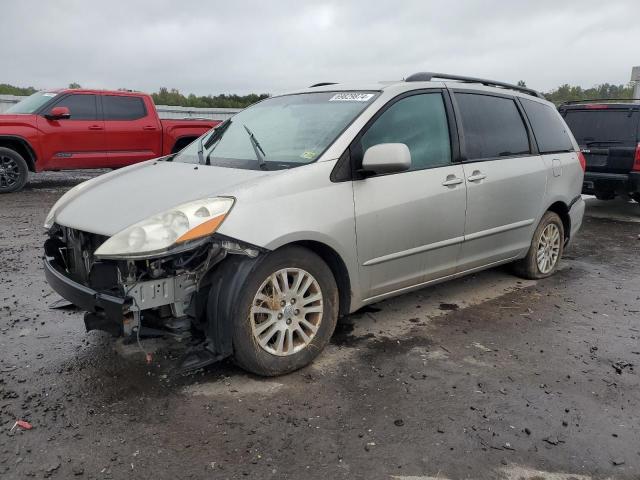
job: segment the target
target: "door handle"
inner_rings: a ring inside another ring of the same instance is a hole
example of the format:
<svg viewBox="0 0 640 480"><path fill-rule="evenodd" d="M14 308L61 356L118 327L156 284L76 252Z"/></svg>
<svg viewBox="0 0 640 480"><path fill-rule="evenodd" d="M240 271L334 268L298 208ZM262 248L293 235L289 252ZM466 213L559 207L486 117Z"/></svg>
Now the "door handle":
<svg viewBox="0 0 640 480"><path fill-rule="evenodd" d="M148 126L143 126L143 130L150 130L148 131L154 130L155 132L156 128L155 126L146 125Z"/></svg>
<svg viewBox="0 0 640 480"><path fill-rule="evenodd" d="M103 130L103 127L100 125L92 125L87 128L90 130Z"/></svg>
<svg viewBox="0 0 640 480"><path fill-rule="evenodd" d="M474 170L471 176L467 177L467 181L474 182L478 182L486 178L486 175L482 173L478 170Z"/></svg>
<svg viewBox="0 0 640 480"><path fill-rule="evenodd" d="M448 175L442 185L448 187L458 185L462 183L463 183L463 179L459 178L454 175Z"/></svg>

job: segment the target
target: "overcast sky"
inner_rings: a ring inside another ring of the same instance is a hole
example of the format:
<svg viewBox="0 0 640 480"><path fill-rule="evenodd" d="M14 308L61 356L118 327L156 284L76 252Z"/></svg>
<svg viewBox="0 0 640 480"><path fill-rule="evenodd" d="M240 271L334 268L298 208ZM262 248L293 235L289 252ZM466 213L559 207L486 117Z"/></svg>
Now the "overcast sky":
<svg viewBox="0 0 640 480"><path fill-rule="evenodd" d="M434 71L484 77L514 83L521 79L529 86L545 92L565 82L587 87L606 82L620 84L629 82L632 65L640 65L640 0L548 0L525 1L503 0L464 1L394 0L323 1L161 0L147 1L93 0L2 0L0 6L0 83L43 88L64 87L75 81L86 87L123 88L152 91L164 86L198 94L239 93L277 93L322 81L357 82L400 79L416 71Z"/></svg>

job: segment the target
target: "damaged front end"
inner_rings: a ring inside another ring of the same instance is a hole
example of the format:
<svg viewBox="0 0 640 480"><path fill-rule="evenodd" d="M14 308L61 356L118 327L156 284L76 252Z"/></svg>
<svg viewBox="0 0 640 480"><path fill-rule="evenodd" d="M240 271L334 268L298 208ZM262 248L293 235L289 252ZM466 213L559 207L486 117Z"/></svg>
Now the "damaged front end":
<svg viewBox="0 0 640 480"><path fill-rule="evenodd" d="M212 338L217 329L207 326L206 306L216 267L230 254L256 258L262 249L216 234L192 243L189 248L155 258L141 259L99 259L94 253L109 238L55 224L51 227L45 245L44 267L47 280L51 287L65 299L86 311L84 320L87 331L96 330L106 331L115 337L123 336L133 341L152 336L170 336L182 339L194 333L201 338L202 349L199 364L203 358L214 361L231 354L229 339Z"/></svg>

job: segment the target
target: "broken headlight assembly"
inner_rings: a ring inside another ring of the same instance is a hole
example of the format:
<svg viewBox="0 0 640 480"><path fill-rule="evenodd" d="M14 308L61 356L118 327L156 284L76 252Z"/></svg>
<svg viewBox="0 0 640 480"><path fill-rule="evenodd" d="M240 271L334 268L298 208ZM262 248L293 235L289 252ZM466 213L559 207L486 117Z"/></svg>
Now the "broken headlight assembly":
<svg viewBox="0 0 640 480"><path fill-rule="evenodd" d="M130 226L109 238L95 252L96 257L106 259L138 259L151 258L169 253L178 252L192 248L200 241L215 233L222 223L232 208L235 200L230 197L214 197L194 201L183 204Z"/></svg>

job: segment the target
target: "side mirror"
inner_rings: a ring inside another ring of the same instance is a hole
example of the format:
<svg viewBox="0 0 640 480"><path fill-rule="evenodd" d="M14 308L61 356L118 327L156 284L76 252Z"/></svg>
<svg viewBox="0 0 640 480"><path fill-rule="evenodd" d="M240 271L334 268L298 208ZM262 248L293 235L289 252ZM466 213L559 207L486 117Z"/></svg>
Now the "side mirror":
<svg viewBox="0 0 640 480"><path fill-rule="evenodd" d="M72 116L68 107L61 106L59 107L55 107L47 114L44 116L49 120L53 120L68 119Z"/></svg>
<svg viewBox="0 0 640 480"><path fill-rule="evenodd" d="M406 144L400 143L387 143L385 144L379 144L368 148L365 152L363 160L361 173L366 175L394 173L408 170L411 166L411 154Z"/></svg>

